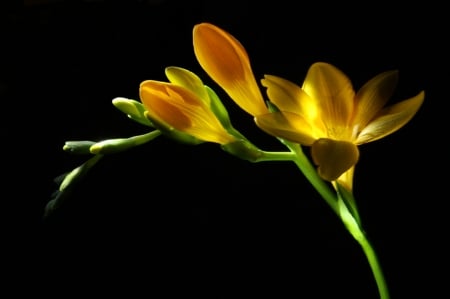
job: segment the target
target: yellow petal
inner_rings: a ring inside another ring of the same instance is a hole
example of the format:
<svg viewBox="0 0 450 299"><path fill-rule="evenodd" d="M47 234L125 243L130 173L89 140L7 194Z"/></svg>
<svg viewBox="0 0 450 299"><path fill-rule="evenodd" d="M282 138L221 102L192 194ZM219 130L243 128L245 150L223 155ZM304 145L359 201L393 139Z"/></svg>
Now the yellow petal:
<svg viewBox="0 0 450 299"><path fill-rule="evenodd" d="M257 116L255 118L256 125L270 135L281 138L304 145L311 145L315 140L314 131L306 120L300 116L289 112L275 112Z"/></svg>
<svg viewBox="0 0 450 299"><path fill-rule="evenodd" d="M349 191L351 192L353 189L353 182L354 172L355 166L353 166L350 168L341 175L337 180L337 182L343 186Z"/></svg>
<svg viewBox="0 0 450 299"><path fill-rule="evenodd" d="M350 122L354 106L354 97L355 93L351 83L347 76L338 69L330 64L322 62L312 64L308 71L304 82L302 88L307 94L320 104L320 114L326 126L331 129L335 128L346 127Z"/></svg>
<svg viewBox="0 0 450 299"><path fill-rule="evenodd" d="M253 74L248 56L244 47L233 36L221 29L209 23L202 23L194 26L193 35L194 52L198 61L202 67L215 82L222 87L233 100L244 110L248 113L254 116L267 113L268 109L265 105L263 98Z"/></svg>
<svg viewBox="0 0 450 299"><path fill-rule="evenodd" d="M368 124L359 134L356 140L357 145L380 139L398 130L411 120L411 119L417 112L424 100L425 93L422 90L419 94L407 100L405 100L391 106L384 108L375 119Z"/></svg>
<svg viewBox="0 0 450 299"><path fill-rule="evenodd" d="M286 111L294 113L303 114L302 103L309 100L309 96L301 89L301 87L290 81L277 76L269 75L264 75L264 79L261 80L262 85L267 88L267 94L271 102L275 104L279 110Z"/></svg>
<svg viewBox="0 0 450 299"><path fill-rule="evenodd" d="M357 107L356 108L355 119L353 120L353 124L361 128L365 127L370 120L380 111L392 95L397 84L398 80L398 71L387 71L389 72L384 72L376 76L367 82L356 94L355 99Z"/></svg>
<svg viewBox="0 0 450 299"><path fill-rule="evenodd" d="M209 104L209 98L206 90L203 83L199 77L194 73L186 69L178 67L168 67L165 69L165 73L170 82L176 85L181 86L189 90L198 96Z"/></svg>
<svg viewBox="0 0 450 299"><path fill-rule="evenodd" d="M318 167L318 173L324 180L333 181L337 179L356 164L359 158L359 151L356 145L350 142L333 140L325 138L321 138L314 143L311 148L311 154L314 162Z"/></svg>
<svg viewBox="0 0 450 299"><path fill-rule="evenodd" d="M294 113L300 115L309 122L312 127L318 132L322 132L320 135L326 136L327 133L322 120L317 102L307 94L296 84L280 77L269 75L265 75L265 78L261 80L263 86L267 87L267 94L272 103L274 103L280 111L285 111Z"/></svg>

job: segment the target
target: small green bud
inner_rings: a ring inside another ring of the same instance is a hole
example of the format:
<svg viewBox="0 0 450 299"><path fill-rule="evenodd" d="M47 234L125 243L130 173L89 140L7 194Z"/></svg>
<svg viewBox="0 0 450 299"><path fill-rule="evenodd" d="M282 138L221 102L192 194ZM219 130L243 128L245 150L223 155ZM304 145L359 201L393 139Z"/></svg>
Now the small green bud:
<svg viewBox="0 0 450 299"><path fill-rule="evenodd" d="M92 141L66 141L63 147L63 150L74 154L90 154L90 147L96 142Z"/></svg>
<svg viewBox="0 0 450 299"><path fill-rule="evenodd" d="M102 156L103 155L96 155L91 158L87 161L81 165L77 167L68 173L64 175L64 177L61 182L58 190L62 192L66 190L70 185L72 185L83 177L87 172L90 169L99 161Z"/></svg>
<svg viewBox="0 0 450 299"><path fill-rule="evenodd" d="M158 129L153 131L142 135L133 136L128 138L124 138L110 139L98 142L93 144L90 148L90 153L95 154L111 154L121 152L129 149L133 147L141 145L148 142L152 140L162 134Z"/></svg>
<svg viewBox="0 0 450 299"><path fill-rule="evenodd" d="M154 127L150 120L145 116L145 112L146 112L145 108L142 103L138 102L138 101L121 97L116 98L111 101L115 107L127 115L131 119L139 123L147 126Z"/></svg>
<svg viewBox="0 0 450 299"><path fill-rule="evenodd" d="M63 191L64 190L74 181L79 177L82 175L84 167L84 163L83 165L78 167L74 169L66 175L64 179L61 183L59 189L59 191Z"/></svg>

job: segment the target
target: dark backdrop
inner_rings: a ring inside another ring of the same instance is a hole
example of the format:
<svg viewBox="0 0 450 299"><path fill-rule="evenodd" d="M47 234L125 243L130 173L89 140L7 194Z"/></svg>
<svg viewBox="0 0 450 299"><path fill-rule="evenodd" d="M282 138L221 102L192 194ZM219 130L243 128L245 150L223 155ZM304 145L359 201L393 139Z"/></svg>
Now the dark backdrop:
<svg viewBox="0 0 450 299"><path fill-rule="evenodd" d="M277 1L260 3L256 1L61 1L25 1L24 6L3 10L4 53L1 62L2 132L2 157L6 168L3 192L5 228L15 250L7 256L13 267L8 276L19 283L16 291L27 290L65 298L72 294L101 296L173 298L177 297L224 298L377 298L376 288L362 250L295 167L288 163L251 163L229 156L212 143L189 147L160 137L145 146L104 158L77 187L61 208L45 221L42 217L45 206L57 188L54 178L86 161L85 156L72 156L61 149L66 140L100 140L146 133L145 128L129 120L110 103L117 96L137 99L139 82L148 79L165 80L164 67L171 65L185 67L197 73L222 96L236 127L263 149L281 149L280 145L254 127L250 117L239 110L205 74L196 61L192 47L192 27L199 22L212 22L233 34L247 49L257 78L269 73L301 83L309 66L316 61L330 62L348 74L356 88L380 72L392 69L400 70L400 81L393 101L405 99L425 89L425 103L413 120L393 135L360 148L361 156L355 175L355 192L365 228L379 255L393 298L436 298L445 280L439 272L447 260L441 257L446 237L440 231L447 225L442 206L447 196L442 183L448 176L448 147L445 140L445 83L448 79L445 43L445 20L439 7L411 3L400 6L379 2L347 5L343 3Z"/></svg>

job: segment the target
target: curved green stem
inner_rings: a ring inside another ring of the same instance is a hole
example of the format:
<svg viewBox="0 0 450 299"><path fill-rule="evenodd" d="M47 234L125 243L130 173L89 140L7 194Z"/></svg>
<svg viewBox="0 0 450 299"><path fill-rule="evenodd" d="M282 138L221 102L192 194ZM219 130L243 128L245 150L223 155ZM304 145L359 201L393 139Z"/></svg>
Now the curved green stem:
<svg viewBox="0 0 450 299"><path fill-rule="evenodd" d="M386 281L380 264L375 251L373 247L369 241L363 233L364 238L359 240L358 241L362 248L366 256L373 273L381 299L388 299L390 298Z"/></svg>
<svg viewBox="0 0 450 299"><path fill-rule="evenodd" d="M291 152L274 152L262 151L245 139L230 143L222 146L222 148L229 153L252 162L275 161L291 161L295 163L300 170L333 211L341 220L349 232L358 242L361 246L368 261L376 282L381 299L389 299L389 295L388 290L381 267L376 256L375 251L361 228L361 222L352 191L341 186L336 182L336 190L332 189L330 184L322 179L318 174L315 167L311 163L309 159L304 153L301 146L283 139L279 139Z"/></svg>
<svg viewBox="0 0 450 299"><path fill-rule="evenodd" d="M377 285L380 296L381 299L388 299L390 298L387 285L384 277L383 272L375 251L361 227L356 220L349 210L345 203L340 199L338 203L340 213L340 217L347 229L354 238L361 246L366 257L368 261Z"/></svg>
<svg viewBox="0 0 450 299"><path fill-rule="evenodd" d="M347 194L343 192L339 193L333 192L327 184L320 178L315 169L303 152L301 146L282 140L281 140L295 155L293 161L330 207L334 211L344 224L347 229L360 245L368 261L376 282L380 297L380 299L388 299L390 298L386 282L379 262L375 251L364 232L361 228L361 224L356 206L353 201L354 201L353 194ZM350 211L348 205L350 205L351 209Z"/></svg>

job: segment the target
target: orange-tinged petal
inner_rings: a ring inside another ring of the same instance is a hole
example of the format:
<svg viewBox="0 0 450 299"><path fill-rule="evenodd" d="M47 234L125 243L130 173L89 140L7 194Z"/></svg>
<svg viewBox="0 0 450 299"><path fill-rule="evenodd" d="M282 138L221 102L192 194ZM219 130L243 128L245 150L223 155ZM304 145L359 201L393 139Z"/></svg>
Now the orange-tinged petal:
<svg viewBox="0 0 450 299"><path fill-rule="evenodd" d="M398 130L411 120L411 119L417 112L424 100L425 93L422 90L419 94L409 99L387 107L382 110L377 117L366 126L359 134L355 142L357 145L377 140L386 136Z"/></svg>
<svg viewBox="0 0 450 299"><path fill-rule="evenodd" d="M356 164L359 158L359 151L356 145L350 142L334 140L326 138L322 138L314 142L311 148L311 154L314 162L318 167L318 173L324 180L333 181L337 179Z"/></svg>
<svg viewBox="0 0 450 299"><path fill-rule="evenodd" d="M229 134L203 100L189 90L183 87L164 82L154 81L149 80L141 83L140 90L140 97L143 104L147 110L149 117L169 126L177 130L188 134L201 140L223 144L236 141L236 138Z"/></svg>
<svg viewBox="0 0 450 299"><path fill-rule="evenodd" d="M351 82L347 76L337 68L330 64L322 62L318 62L313 64L309 69L303 84L302 89L311 97L319 103L321 109L320 114L325 124L332 133L334 128L346 127L350 122L354 106L354 97L355 93L352 86Z"/></svg>
<svg viewBox="0 0 450 299"><path fill-rule="evenodd" d="M248 56L244 47L233 36L221 29L209 23L202 23L194 26L193 35L194 52L198 61L202 67L215 82L222 87L233 100L244 110L248 113L254 116L267 113L268 111L258 85L253 74Z"/></svg>
<svg viewBox="0 0 450 299"><path fill-rule="evenodd" d="M140 87L140 98L149 115L157 120L181 131L191 126L192 125L192 121L176 107L176 102L173 97L172 101L168 100L169 96L167 89L166 84L156 81L152 81L148 80L143 82Z"/></svg>
<svg viewBox="0 0 450 299"><path fill-rule="evenodd" d="M352 123L360 128L365 127L372 119L384 106L392 95L397 84L398 80L398 72L394 70L381 73L370 80L358 91L355 98L356 103L356 107L355 117Z"/></svg>
<svg viewBox="0 0 450 299"><path fill-rule="evenodd" d="M314 127L316 131L322 131L321 135L326 136L326 128L325 128L320 114L320 110L315 99L311 97L302 90L300 86L290 81L280 77L269 75L265 75L265 78L261 80L263 86L267 87L267 94L272 103L281 111L285 111L294 113L300 115L304 118Z"/></svg>
<svg viewBox="0 0 450 299"><path fill-rule="evenodd" d="M307 146L313 144L316 138L313 129L308 122L302 117L293 113L287 112L275 112L257 116L255 118L256 125L267 133L274 136Z"/></svg>

